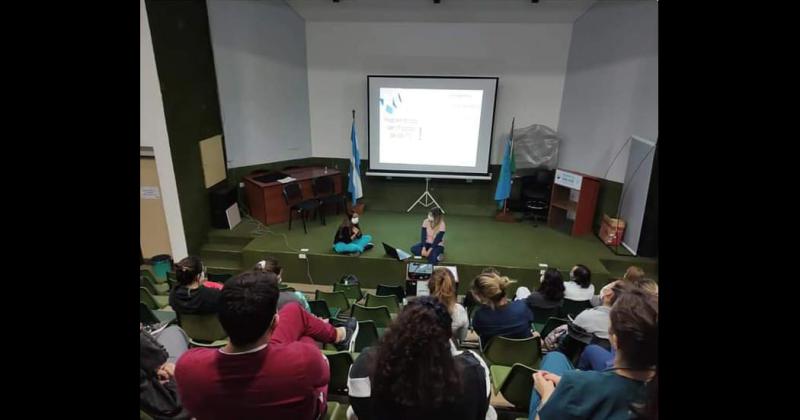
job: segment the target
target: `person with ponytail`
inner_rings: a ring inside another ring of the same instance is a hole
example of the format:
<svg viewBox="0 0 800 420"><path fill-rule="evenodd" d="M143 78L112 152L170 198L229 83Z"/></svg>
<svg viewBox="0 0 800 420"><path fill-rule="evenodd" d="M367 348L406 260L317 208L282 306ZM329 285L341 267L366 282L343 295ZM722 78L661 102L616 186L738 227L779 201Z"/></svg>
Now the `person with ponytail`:
<svg viewBox="0 0 800 420"><path fill-rule="evenodd" d="M291 302L297 302L308 312L312 312L304 294L301 292L296 291L292 292L287 290L280 292L277 304L277 308L279 311L282 307ZM270 257L266 257L265 259L260 261L253 267L253 271L268 272L275 274L279 285L282 281L283 267L281 267L277 259Z"/></svg>
<svg viewBox="0 0 800 420"><path fill-rule="evenodd" d="M171 291L169 297L169 305L178 313L197 314L217 313L221 284L209 282L205 279L203 266L199 257L189 256L178 262L175 266L175 272L178 284Z"/></svg>
<svg viewBox="0 0 800 420"><path fill-rule="evenodd" d="M488 367L479 355L470 350L460 352L452 344L452 319L446 306L434 296L423 296L409 302L403 309L377 344L362 351L351 367L348 376L348 390L350 405L347 418L362 420L425 420L468 419L472 420L497 419L497 413L490 405L491 385Z"/></svg>
<svg viewBox="0 0 800 420"><path fill-rule="evenodd" d="M647 410L657 409L657 400L647 402L647 386L657 387L657 383L650 383L655 378L658 356L658 299L650 293L634 287L622 293L616 300L611 310L609 334L612 347L615 351L613 366L601 372L574 370L565 355L557 351L549 352L542 361L541 370L533 374L534 383L529 412L529 420L569 419L630 419L636 410L642 415Z"/></svg>
<svg viewBox="0 0 800 420"><path fill-rule="evenodd" d="M431 210L422 224L421 229L420 242L411 247L411 253L416 256L426 257L429 263L434 264L442 260L444 251L444 238L446 226L443 213L441 209L437 207Z"/></svg>
<svg viewBox="0 0 800 420"><path fill-rule="evenodd" d="M474 314L472 320L473 328L480 338L482 346L485 348L491 338L495 336L501 336L509 338L526 338L532 336L531 325L534 321L533 315L524 300L512 301L507 298L506 289L511 281L507 277L492 273L482 273L473 279L472 294L482 305Z"/></svg>
<svg viewBox="0 0 800 420"><path fill-rule="evenodd" d="M457 302L457 284L452 273L448 268L443 267L439 267L434 270L428 284L430 294L440 300L447 308L452 318L452 322L453 338L456 344L462 343L466 338L468 332L469 322L467 311L462 305Z"/></svg>

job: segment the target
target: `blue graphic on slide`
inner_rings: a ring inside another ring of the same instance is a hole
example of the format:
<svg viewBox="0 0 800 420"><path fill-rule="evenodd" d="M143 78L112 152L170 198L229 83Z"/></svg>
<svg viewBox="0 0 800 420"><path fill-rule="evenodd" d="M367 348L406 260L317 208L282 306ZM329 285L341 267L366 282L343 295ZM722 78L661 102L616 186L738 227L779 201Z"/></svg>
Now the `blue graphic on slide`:
<svg viewBox="0 0 800 420"><path fill-rule="evenodd" d="M380 107L383 107L385 111L390 114L393 114L395 110L399 108L398 103L402 104L402 99L399 93L396 93L391 99L391 104L387 104L388 100L389 99L379 98Z"/></svg>

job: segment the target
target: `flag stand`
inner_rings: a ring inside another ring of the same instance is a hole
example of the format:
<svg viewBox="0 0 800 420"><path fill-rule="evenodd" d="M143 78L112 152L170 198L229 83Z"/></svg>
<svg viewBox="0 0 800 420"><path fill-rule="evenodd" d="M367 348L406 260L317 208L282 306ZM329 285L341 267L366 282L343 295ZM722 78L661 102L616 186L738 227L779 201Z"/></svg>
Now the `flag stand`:
<svg viewBox="0 0 800 420"><path fill-rule="evenodd" d="M507 202L508 200L504 200L504 205L503 209L496 214L495 220L502 222L509 223L518 223L519 221L514 215L513 213L508 210Z"/></svg>

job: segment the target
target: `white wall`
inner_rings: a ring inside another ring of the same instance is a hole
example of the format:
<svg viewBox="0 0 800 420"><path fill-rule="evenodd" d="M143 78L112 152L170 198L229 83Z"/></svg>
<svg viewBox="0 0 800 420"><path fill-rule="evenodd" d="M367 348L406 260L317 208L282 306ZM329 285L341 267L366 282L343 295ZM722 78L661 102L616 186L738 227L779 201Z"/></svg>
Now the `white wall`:
<svg viewBox="0 0 800 420"><path fill-rule="evenodd" d="M655 141L658 137L658 20L657 3L653 1L631 2L597 2L574 25L558 131L563 140L560 150L560 166L602 177L617 152L631 135L637 135ZM628 158L628 146L616 161L607 178L619 182L623 182Z"/></svg>
<svg viewBox="0 0 800 420"><path fill-rule="evenodd" d="M556 128L558 124L572 24L427 23L306 22L306 31L309 96L312 148L313 157L350 157L350 140L351 109L356 109L357 127L362 156L367 157L366 76L371 74L404 75L452 75L499 76L491 163L499 163L502 158L502 141L509 132L512 117L516 116L516 128L536 123Z"/></svg>
<svg viewBox="0 0 800 420"><path fill-rule="evenodd" d="M208 0L209 24L217 78L228 164L229 168L307 157L311 156L311 142L309 128L308 84L306 62L305 21L281 0L253 1L230 1Z"/></svg>
<svg viewBox="0 0 800 420"><path fill-rule="evenodd" d="M155 61L151 36L144 0L140 0L140 145L152 147L154 151L156 165L169 236L172 257L176 260L182 259L188 255L182 220L165 119L159 81Z"/></svg>

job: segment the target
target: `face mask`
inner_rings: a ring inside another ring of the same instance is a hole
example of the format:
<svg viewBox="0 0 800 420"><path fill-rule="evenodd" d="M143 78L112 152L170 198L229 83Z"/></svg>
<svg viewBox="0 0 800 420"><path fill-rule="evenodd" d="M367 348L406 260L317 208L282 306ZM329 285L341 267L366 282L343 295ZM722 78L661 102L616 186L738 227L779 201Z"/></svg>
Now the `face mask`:
<svg viewBox="0 0 800 420"><path fill-rule="evenodd" d="M359 218L355 217L351 219L351 223L354 224L354 225L359 223Z"/></svg>
<svg viewBox="0 0 800 420"><path fill-rule="evenodd" d="M434 223L434 218L433 216L429 214L427 217L427 220L432 223L433 221Z"/></svg>

